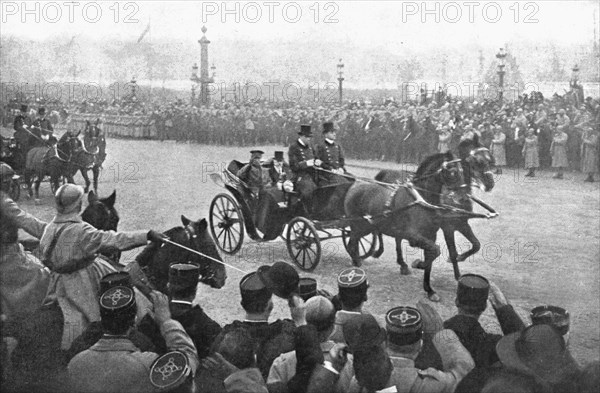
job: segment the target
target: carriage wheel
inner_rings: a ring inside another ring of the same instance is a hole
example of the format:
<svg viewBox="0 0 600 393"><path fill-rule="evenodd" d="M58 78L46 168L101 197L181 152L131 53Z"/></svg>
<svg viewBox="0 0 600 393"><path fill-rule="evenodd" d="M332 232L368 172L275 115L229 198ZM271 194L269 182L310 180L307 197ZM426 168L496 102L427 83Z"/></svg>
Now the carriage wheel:
<svg viewBox="0 0 600 393"><path fill-rule="evenodd" d="M373 254L376 249L378 242L378 238L376 234L372 232L360 238L358 244L359 259L363 260L369 257ZM347 252L349 252L348 249L350 237L350 231L346 230L342 230L342 239Z"/></svg>
<svg viewBox="0 0 600 393"><path fill-rule="evenodd" d="M220 250L228 254L234 254L240 250L244 237L244 220L241 209L234 198L227 194L222 193L215 196L210 206L210 214L209 218L212 236Z"/></svg>
<svg viewBox="0 0 600 393"><path fill-rule="evenodd" d="M15 201L15 202L19 200L20 196L21 189L19 180L16 179L12 179L10 187L9 194L13 201Z"/></svg>
<svg viewBox="0 0 600 393"><path fill-rule="evenodd" d="M321 255L321 243L316 229L311 221L303 217L294 217L288 224L287 232L286 236L289 255L293 260L302 270L309 271L314 270L320 261Z"/></svg>

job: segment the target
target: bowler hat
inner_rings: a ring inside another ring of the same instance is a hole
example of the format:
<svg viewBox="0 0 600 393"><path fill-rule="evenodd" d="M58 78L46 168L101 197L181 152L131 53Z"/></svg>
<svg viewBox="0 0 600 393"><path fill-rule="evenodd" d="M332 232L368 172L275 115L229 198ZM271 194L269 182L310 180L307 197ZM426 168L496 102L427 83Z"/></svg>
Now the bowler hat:
<svg viewBox="0 0 600 393"><path fill-rule="evenodd" d="M553 325L563 336L568 333L570 325L570 316L568 311L560 307L549 305L544 305L533 308L530 313L532 322L534 325L543 324Z"/></svg>
<svg viewBox="0 0 600 393"><path fill-rule="evenodd" d="M335 132L334 124L331 122L325 122L327 123L323 123L323 134L330 132Z"/></svg>
<svg viewBox="0 0 600 393"><path fill-rule="evenodd" d="M488 298L490 285L488 280L482 276L474 274L465 274L459 277L456 301L457 306L469 308L476 312L483 312L487 306L487 300Z"/></svg>
<svg viewBox="0 0 600 393"><path fill-rule="evenodd" d="M196 288L200 274L200 269L198 265L190 263L177 263L169 266L169 277L168 282L170 290L179 291L191 288Z"/></svg>
<svg viewBox="0 0 600 393"><path fill-rule="evenodd" d="M258 276L257 272L253 272L244 276L240 282L240 291L242 299L242 302L251 301L258 301L260 302L269 300L272 296L272 292L265 286L263 282Z"/></svg>
<svg viewBox="0 0 600 393"><path fill-rule="evenodd" d="M381 344L386 340L386 330L380 326L372 315L368 314L359 314L345 322L343 325L343 332L344 338L349 347L352 352L368 349Z"/></svg>
<svg viewBox="0 0 600 393"><path fill-rule="evenodd" d="M283 161L284 159L284 152L282 151L275 151L274 156L275 160L278 161Z"/></svg>
<svg viewBox="0 0 600 393"><path fill-rule="evenodd" d="M161 356L155 360L150 369L149 377L152 385L160 389L161 391L172 390L184 384L191 374L191 369L187 358L182 352L176 351L171 351Z"/></svg>
<svg viewBox="0 0 600 393"><path fill-rule="evenodd" d="M300 126L300 130L298 133L299 135L304 136L310 137L314 134L312 134L312 130L310 125L302 125Z"/></svg>
<svg viewBox="0 0 600 393"><path fill-rule="evenodd" d="M298 293L301 298L306 301L317 294L317 282L314 278L304 277L300 278L298 286Z"/></svg>
<svg viewBox="0 0 600 393"><path fill-rule="evenodd" d="M290 265L284 262L277 262L270 266L264 265L258 269L257 274L260 279L268 289L272 291L276 296L287 299L295 292L297 292L300 278L296 270Z"/></svg>
<svg viewBox="0 0 600 393"><path fill-rule="evenodd" d="M565 342L559 331L550 325L543 324L539 325L532 325L519 332L502 337L496 346L496 351L500 360L505 367L517 370L537 377L551 384L555 384L579 372L579 367L567 349Z"/></svg>
<svg viewBox="0 0 600 393"><path fill-rule="evenodd" d="M133 288L130 275L124 271L115 272L109 273L102 277L100 281L100 293L103 294L111 288L118 286L123 286L131 289Z"/></svg>

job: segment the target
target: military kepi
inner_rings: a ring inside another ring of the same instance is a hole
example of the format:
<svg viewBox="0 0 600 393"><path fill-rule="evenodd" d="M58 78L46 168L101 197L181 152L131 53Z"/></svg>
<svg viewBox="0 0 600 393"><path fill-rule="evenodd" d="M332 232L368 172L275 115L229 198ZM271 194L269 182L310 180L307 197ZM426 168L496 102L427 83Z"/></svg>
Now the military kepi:
<svg viewBox="0 0 600 393"><path fill-rule="evenodd" d="M124 271L119 272L115 272L109 273L102 277L100 281L100 294L103 294L111 288L113 287L120 286L129 287L127 288L133 289L130 274Z"/></svg>
<svg viewBox="0 0 600 393"><path fill-rule="evenodd" d="M189 263L177 263L169 266L169 289L177 291L183 290L197 286L200 273L200 269L198 265Z"/></svg>
<svg viewBox="0 0 600 393"><path fill-rule="evenodd" d="M396 307L388 311L386 315L386 326L388 341L389 344L400 346L411 345L421 340L423 332L422 325L422 317L420 313L416 308L402 306L400 307Z"/></svg>
<svg viewBox="0 0 600 393"><path fill-rule="evenodd" d="M170 391L183 385L191 374L191 369L189 365L187 357L182 353L177 351L173 351L165 354L155 360L150 369L150 382L161 391Z"/></svg>
<svg viewBox="0 0 600 393"><path fill-rule="evenodd" d="M243 303L248 302L261 301L259 302L267 301L272 297L272 293L264 284L262 280L258 277L257 272L253 272L244 276L240 282L240 291Z"/></svg>
<svg viewBox="0 0 600 393"><path fill-rule="evenodd" d="M553 326L563 335L567 334L569 332L570 324L570 316L568 311L561 307L549 305L544 305L542 306L538 306L531 310L531 319L533 325L546 324Z"/></svg>
<svg viewBox="0 0 600 393"><path fill-rule="evenodd" d="M366 288L368 287L368 284L366 272L360 268L355 267L346 269L339 273L337 278L339 290Z"/></svg>
<svg viewBox="0 0 600 393"><path fill-rule="evenodd" d="M297 133L300 135L309 137L313 135L312 132L311 126L309 125L301 125L300 127L300 131Z"/></svg>
<svg viewBox="0 0 600 393"><path fill-rule="evenodd" d="M264 153L264 151L256 149L254 150L252 150L249 152L253 155L263 155Z"/></svg>
<svg viewBox="0 0 600 393"><path fill-rule="evenodd" d="M456 302L458 307L465 307L475 312L481 312L486 309L490 286L488 280L482 276L474 274L464 274L459 278L458 283L457 295Z"/></svg>
<svg viewBox="0 0 600 393"><path fill-rule="evenodd" d="M125 286L115 286L110 288L101 295L100 300L100 311L102 326L111 330L130 320L135 317L137 310L134 290L129 287Z"/></svg>
<svg viewBox="0 0 600 393"><path fill-rule="evenodd" d="M301 298L306 301L312 297L317 295L317 281L313 278L308 277L300 278L298 286L298 293Z"/></svg>

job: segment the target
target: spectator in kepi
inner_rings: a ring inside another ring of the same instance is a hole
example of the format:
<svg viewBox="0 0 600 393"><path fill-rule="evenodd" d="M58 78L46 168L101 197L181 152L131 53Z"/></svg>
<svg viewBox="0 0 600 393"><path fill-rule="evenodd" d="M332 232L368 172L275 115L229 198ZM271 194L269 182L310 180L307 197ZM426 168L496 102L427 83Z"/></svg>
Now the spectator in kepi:
<svg viewBox="0 0 600 393"><path fill-rule="evenodd" d="M363 313L362 309L364 304L368 298L367 293L369 286L366 272L362 269L354 267L346 269L339 273L337 278L338 284L338 300L341 304L341 309L336 313L334 329L329 340L339 343L345 343L343 328L344 324Z"/></svg>
<svg viewBox="0 0 600 393"><path fill-rule="evenodd" d="M476 367L487 367L497 362L496 345L503 335L487 333L478 321L480 317L487 307L487 301L489 297L501 327L504 334L508 334L521 330L524 326L523 322L497 286L481 276L472 274L465 274L459 279L456 300L456 305L458 309L458 314L443 323L444 328L454 331L462 343L474 359Z"/></svg>
<svg viewBox="0 0 600 393"><path fill-rule="evenodd" d="M178 263L169 266L169 278L167 286L170 300L169 306L173 319L180 323L193 341L198 353L199 360L206 357L213 342L221 331L220 325L208 316L200 306L192 304L195 298L200 269L197 265L189 263ZM150 338L160 351L166 351L166 344L160 333L159 325L147 314L139 324L138 330Z"/></svg>
<svg viewBox="0 0 600 393"><path fill-rule="evenodd" d="M115 286L103 293L99 301L104 335L95 345L77 355L69 362L68 369L71 386L76 392L148 392L156 390L149 378L151 366L160 355L150 352L142 352L125 336L134 324L136 313L135 291L123 286ZM167 296L154 290L151 295L154 306L155 318L169 350L179 350L186 358L192 373L196 370L199 364L194 344L179 322L172 320Z"/></svg>

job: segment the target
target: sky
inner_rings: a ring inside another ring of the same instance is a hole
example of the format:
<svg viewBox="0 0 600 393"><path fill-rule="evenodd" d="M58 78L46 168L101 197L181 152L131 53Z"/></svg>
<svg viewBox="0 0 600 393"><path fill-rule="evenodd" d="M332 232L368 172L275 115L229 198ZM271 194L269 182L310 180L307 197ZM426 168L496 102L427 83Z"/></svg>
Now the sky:
<svg viewBox="0 0 600 393"><path fill-rule="evenodd" d="M598 1L581 1L441 1L258 1L254 2L190 1L136 1L124 2L104 1L88 2L0 1L0 34L39 40L52 36L85 36L96 39L137 40L150 23L150 28L143 40L169 39L175 41L199 39L202 35L200 29L204 24L208 29L207 35L210 40L242 39L268 42L274 40L349 41L360 47L383 45L393 50L404 48L408 49L442 43L454 49L472 43L483 43L499 47L510 40L551 41L561 44L587 44L594 38L594 14L598 25Z"/></svg>

